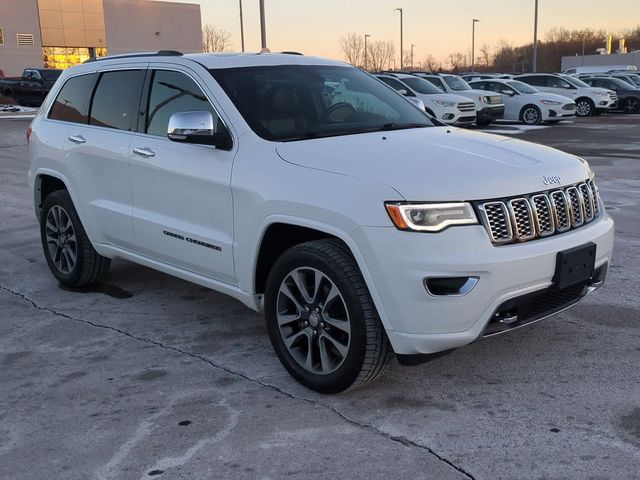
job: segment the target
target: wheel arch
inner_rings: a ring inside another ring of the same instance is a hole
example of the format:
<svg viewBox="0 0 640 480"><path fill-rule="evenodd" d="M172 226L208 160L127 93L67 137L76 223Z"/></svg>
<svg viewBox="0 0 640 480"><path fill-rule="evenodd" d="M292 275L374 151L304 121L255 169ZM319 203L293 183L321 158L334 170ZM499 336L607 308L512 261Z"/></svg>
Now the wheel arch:
<svg viewBox="0 0 640 480"><path fill-rule="evenodd" d="M73 201L73 195L68 186L69 184L68 179L58 172L47 170L42 170L37 172L34 181L33 191L34 199L34 207L36 217L39 221L43 202L48 195L54 191L59 190L67 190L72 198Z"/></svg>
<svg viewBox="0 0 640 480"><path fill-rule="evenodd" d="M282 253L293 246L308 241L326 238L332 238L341 241L357 263L373 300L384 327L389 330L391 325L364 258L353 237L344 230L334 226L304 219L277 216L266 219L260 228L261 233L255 249L256 254L251 265L250 280L249 284L256 296L263 297L267 277L270 269ZM285 237L286 234L292 232L297 235L291 238ZM281 244L276 241L283 238L286 240Z"/></svg>
<svg viewBox="0 0 640 480"><path fill-rule="evenodd" d="M523 121L523 118L525 110L532 107L536 109L538 112L541 118L542 118L542 112L540 108L536 105L532 103L527 103L520 109L519 116L520 121Z"/></svg>

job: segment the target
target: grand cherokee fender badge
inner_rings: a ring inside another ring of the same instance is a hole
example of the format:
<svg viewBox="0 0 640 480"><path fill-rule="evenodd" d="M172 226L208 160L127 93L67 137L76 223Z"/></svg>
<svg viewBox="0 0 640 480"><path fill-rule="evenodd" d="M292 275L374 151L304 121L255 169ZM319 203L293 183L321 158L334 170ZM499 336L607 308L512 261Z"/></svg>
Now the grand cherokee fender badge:
<svg viewBox="0 0 640 480"><path fill-rule="evenodd" d="M216 245L215 245L178 234L176 233L164 230L163 234L177 239L185 241L192 244L198 245L218 251L222 251L222 248Z"/></svg>
<svg viewBox="0 0 640 480"><path fill-rule="evenodd" d="M562 185L563 183L562 177L558 176L543 176L543 184L548 186L553 184Z"/></svg>

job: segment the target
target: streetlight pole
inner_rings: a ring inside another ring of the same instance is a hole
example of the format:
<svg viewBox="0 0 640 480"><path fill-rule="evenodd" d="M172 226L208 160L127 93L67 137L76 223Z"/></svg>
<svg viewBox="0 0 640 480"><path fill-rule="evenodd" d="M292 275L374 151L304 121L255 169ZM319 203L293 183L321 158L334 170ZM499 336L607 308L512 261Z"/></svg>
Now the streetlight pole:
<svg viewBox="0 0 640 480"><path fill-rule="evenodd" d="M367 39L372 36L369 34L365 34L364 37L364 68L367 72L368 70L368 52Z"/></svg>
<svg viewBox="0 0 640 480"><path fill-rule="evenodd" d="M414 67L414 50L415 44L411 44L411 68L413 71Z"/></svg>
<svg viewBox="0 0 640 480"><path fill-rule="evenodd" d="M267 47L266 34L265 17L264 4L264 0L259 0L260 14L261 37L261 51L264 52L268 51Z"/></svg>
<svg viewBox="0 0 640 480"><path fill-rule="evenodd" d="M239 8L240 14L239 16L240 20L240 24L241 44L241 52L245 52L244 32L243 23L243 13L242 0L239 0Z"/></svg>
<svg viewBox="0 0 640 480"><path fill-rule="evenodd" d="M480 21L477 19L472 19L472 42L471 63L471 71L475 73L475 24Z"/></svg>
<svg viewBox="0 0 640 480"><path fill-rule="evenodd" d="M401 8L395 8L394 11L399 11L400 13L400 70L403 70L403 9Z"/></svg>
<svg viewBox="0 0 640 480"><path fill-rule="evenodd" d="M538 21L538 0L535 0L534 28L534 37L533 50L532 69L533 73L537 73L537 57L538 43L537 39Z"/></svg>

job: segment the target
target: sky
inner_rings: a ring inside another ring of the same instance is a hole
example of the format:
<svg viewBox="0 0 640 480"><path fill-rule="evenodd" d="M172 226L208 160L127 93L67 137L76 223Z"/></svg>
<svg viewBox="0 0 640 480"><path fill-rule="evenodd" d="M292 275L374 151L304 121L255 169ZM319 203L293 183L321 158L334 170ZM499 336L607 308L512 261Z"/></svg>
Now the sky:
<svg viewBox="0 0 640 480"><path fill-rule="evenodd" d="M404 49L409 50L411 44L415 44L414 52L416 64L430 54L444 61L449 53L458 52L468 54L471 47L471 27L473 17L481 20L476 25L476 53L484 43L494 47L501 38L516 46L533 41L534 0L265 0L267 45L273 51L293 50L312 55L343 59L338 43L339 37L349 32L372 35L370 40L392 40L399 52L399 13L393 9L401 6L404 11ZM539 0L539 38L543 39L545 31L561 27L572 29L592 28L613 31L634 27L640 24L640 0ZM201 5L203 24L211 24L232 34L231 50L240 51L239 0L172 0L184 3L197 3ZM243 0L245 43L246 51L260 50L259 0Z"/></svg>

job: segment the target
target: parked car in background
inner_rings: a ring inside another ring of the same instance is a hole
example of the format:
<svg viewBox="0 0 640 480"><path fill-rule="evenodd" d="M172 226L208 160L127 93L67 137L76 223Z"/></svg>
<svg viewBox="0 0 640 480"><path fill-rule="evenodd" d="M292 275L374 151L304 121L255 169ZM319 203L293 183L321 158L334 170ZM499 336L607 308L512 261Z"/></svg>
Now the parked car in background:
<svg viewBox="0 0 640 480"><path fill-rule="evenodd" d="M57 69L25 69L21 77L9 77L0 80L0 93L7 97L11 98L23 105L34 106L38 106L42 103L62 71Z"/></svg>
<svg viewBox="0 0 640 480"><path fill-rule="evenodd" d="M476 113L476 124L480 126L484 126L488 125L496 120L503 118L504 112L504 103L501 95L498 95L493 92L473 89L459 76L450 74L438 74L416 73L414 75L429 81L441 90L447 93L464 96L470 99L475 103Z"/></svg>
<svg viewBox="0 0 640 480"><path fill-rule="evenodd" d="M611 77L594 77L582 79L584 82L591 86L615 91L618 98L618 104L614 108L620 109L627 113L640 113L640 89L637 88L620 79Z"/></svg>
<svg viewBox="0 0 640 480"><path fill-rule="evenodd" d="M542 92L526 83L515 80L492 79L473 81L469 83L471 87L482 90L493 91L502 95L505 106L504 119L518 121L528 125L536 125L543 122L556 123L564 118L575 117L576 103L564 96Z"/></svg>
<svg viewBox="0 0 640 480"><path fill-rule="evenodd" d="M634 73L613 73L605 76L617 78L626 82L635 87L640 88L640 74ZM587 76L587 78L596 76L600 77L605 75L592 75Z"/></svg>
<svg viewBox="0 0 640 480"><path fill-rule="evenodd" d="M123 258L229 295L265 315L267 332L280 361L291 375L312 390L329 393L366 384L379 375L393 354L406 364L535 322L572 306L604 283L613 247L614 225L599 195L587 161L542 145L442 126L371 75L342 62L293 54L170 54L161 53L108 57L65 70L28 129L29 185L45 258L54 278L70 289L100 281L107 274L112 258ZM551 337L564 328L561 323L540 336Z"/></svg>
<svg viewBox="0 0 640 480"><path fill-rule="evenodd" d="M598 88L593 88L575 77L559 74L540 74L536 73L517 76L513 78L535 87L543 92L558 94L572 99L576 104L576 115L579 117L587 117L598 113L602 113L607 111L618 102L614 91Z"/></svg>
<svg viewBox="0 0 640 480"><path fill-rule="evenodd" d="M608 73L619 72L638 72L638 67L634 65L603 65L601 66L587 66L575 67L567 69L561 73L569 75L594 74Z"/></svg>
<svg viewBox="0 0 640 480"><path fill-rule="evenodd" d="M466 73L460 75L465 81L470 82L475 80L494 79L509 79L513 76L508 74L494 73Z"/></svg>
<svg viewBox="0 0 640 480"><path fill-rule="evenodd" d="M409 98L419 98L424 104L427 112L441 122L457 126L467 126L476 122L476 107L474 102L463 96L447 94L425 79L409 74L396 74L386 73L375 75L383 82Z"/></svg>

